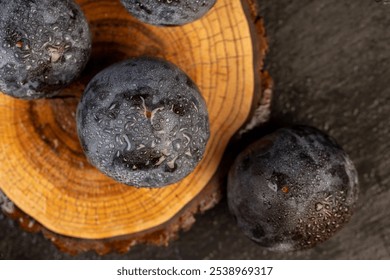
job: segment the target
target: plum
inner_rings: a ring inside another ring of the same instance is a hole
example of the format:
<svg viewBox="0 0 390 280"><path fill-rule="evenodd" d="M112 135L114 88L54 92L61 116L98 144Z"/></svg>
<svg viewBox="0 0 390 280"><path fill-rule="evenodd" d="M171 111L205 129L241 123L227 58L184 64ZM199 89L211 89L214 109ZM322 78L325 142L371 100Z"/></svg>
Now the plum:
<svg viewBox="0 0 390 280"><path fill-rule="evenodd" d="M124 184L140 187L160 187L178 182L192 172L202 158L210 134L207 108L198 88L190 78L176 66L162 59L143 57L123 61L113 65L96 75L88 85L79 104L77 112L77 125L80 141L89 161L105 174Z"/></svg>
<svg viewBox="0 0 390 280"><path fill-rule="evenodd" d="M134 0L121 0L122 3L128 11L131 14L143 22L154 25L161 26L183 25L194 21L205 15L215 4L216 0L148 0L144 1Z"/></svg>
<svg viewBox="0 0 390 280"><path fill-rule="evenodd" d="M297 250L309 248L328 239L347 223L350 218L357 200L358 188L358 179L356 169L348 156L334 140L319 130L305 126L294 126L280 129L262 138L245 149L236 159L229 173L228 182L228 202L230 210L245 235L260 245L274 251L284 251Z"/></svg>
<svg viewBox="0 0 390 280"><path fill-rule="evenodd" d="M53 96L58 93L60 89L70 84L81 72L88 61L91 49L91 37L87 21L78 5L70 0L59 1L51 0L42 0L38 1L28 0L0 0L0 91L14 97L24 99L35 99Z"/></svg>

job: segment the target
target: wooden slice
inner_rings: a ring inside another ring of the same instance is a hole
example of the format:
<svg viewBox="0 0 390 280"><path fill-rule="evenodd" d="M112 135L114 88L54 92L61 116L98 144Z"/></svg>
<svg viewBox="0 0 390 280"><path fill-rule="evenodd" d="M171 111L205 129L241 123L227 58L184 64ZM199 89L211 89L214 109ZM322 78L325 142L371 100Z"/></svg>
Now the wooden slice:
<svg viewBox="0 0 390 280"><path fill-rule="evenodd" d="M93 49L90 62L79 81L63 91L60 97L45 100L29 101L18 100L4 95L0 95L0 188L5 194L22 212L13 212L19 218L28 219L24 212L40 225L39 230L69 249L81 240L86 246L70 250L74 252L93 249L105 254L109 247L126 248L138 242L149 242L164 245L180 228L188 228L193 222L193 214L211 207L218 201L220 186L215 175L228 142L248 119L255 108L263 100L264 112L268 112L269 94L262 100L261 75L262 60L267 47L261 22L257 20L255 7L250 0L219 0L210 12L199 21L180 27L157 27L141 23L128 14L119 1L105 0L78 0L89 22L93 38ZM176 64L195 81L207 103L210 119L211 135L204 158L194 172L179 183L160 189L134 188L117 183L99 172L88 163L81 149L76 132L75 113L78 100L86 84L98 71L115 62L139 55L162 57ZM114 246L118 240L127 244Z"/></svg>

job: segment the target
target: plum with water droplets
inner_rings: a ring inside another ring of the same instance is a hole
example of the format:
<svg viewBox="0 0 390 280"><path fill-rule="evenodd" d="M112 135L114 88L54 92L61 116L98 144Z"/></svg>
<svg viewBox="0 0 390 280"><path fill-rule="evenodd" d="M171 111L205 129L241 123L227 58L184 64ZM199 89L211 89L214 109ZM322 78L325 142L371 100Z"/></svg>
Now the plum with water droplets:
<svg viewBox="0 0 390 280"><path fill-rule="evenodd" d="M202 158L209 136L209 123L206 105L197 87L189 77L176 66L162 59L142 57L124 61L111 66L101 72L93 78L87 87L78 106L77 115L78 134L83 148L89 161L101 171L119 182L129 185L140 187L160 187L178 182L192 172Z"/></svg>
<svg viewBox="0 0 390 280"><path fill-rule="evenodd" d="M79 6L71 0L58 1L52 0L42 0L38 1L26 0L0 0L0 91L14 97L24 99L35 99L53 96L62 88L70 84L80 74L87 62L91 51L91 37L88 24Z"/></svg>
<svg viewBox="0 0 390 280"><path fill-rule="evenodd" d="M230 210L245 235L260 245L274 251L289 251L310 248L326 240L332 236L346 224L350 218L357 200L358 188L358 179L356 169L348 156L334 140L317 129L304 126L295 126L281 129L262 138L245 149L237 158L229 173L228 182L228 202Z"/></svg>
<svg viewBox="0 0 390 280"><path fill-rule="evenodd" d="M183 25L194 21L205 15L215 4L216 0L148 0L144 1L134 0L121 0L127 11L140 20L146 23L159 26L168 26Z"/></svg>

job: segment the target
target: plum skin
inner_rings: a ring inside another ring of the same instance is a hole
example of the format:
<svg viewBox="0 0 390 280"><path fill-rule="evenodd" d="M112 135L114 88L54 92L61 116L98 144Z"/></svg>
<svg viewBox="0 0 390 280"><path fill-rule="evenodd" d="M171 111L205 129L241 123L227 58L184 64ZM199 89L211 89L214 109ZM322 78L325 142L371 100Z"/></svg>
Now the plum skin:
<svg viewBox="0 0 390 280"><path fill-rule="evenodd" d="M121 3L124 5L128 12L140 20L151 25L164 26L172 26L183 25L194 21L205 15L215 4L216 0L174 0L170 1L164 0L148 0L144 1L134 0L121 0Z"/></svg>
<svg viewBox="0 0 390 280"><path fill-rule="evenodd" d="M77 113L77 126L79 138L84 151L90 163L105 174L121 183L138 187L161 187L178 182L192 172L202 158L210 134L207 107L197 87L189 77L176 66L162 59L144 57L140 57L115 64L104 70L94 77L88 85L78 106Z"/></svg>
<svg viewBox="0 0 390 280"><path fill-rule="evenodd" d="M59 93L59 90L68 85L79 76L88 61L91 50L91 36L87 21L79 6L72 0L57 1L51 0L32 1L26 0L18 0L10 1L0 0L0 91L6 94L17 98L30 100L40 98L50 97Z"/></svg>
<svg viewBox="0 0 390 280"><path fill-rule="evenodd" d="M273 251L292 251L310 248L330 238L348 222L356 204L358 193L358 179L356 169L348 156L334 140L317 129L305 126L296 126L280 129L254 143L244 150L236 159L229 172L227 193L229 208L239 227L245 235L258 244Z"/></svg>

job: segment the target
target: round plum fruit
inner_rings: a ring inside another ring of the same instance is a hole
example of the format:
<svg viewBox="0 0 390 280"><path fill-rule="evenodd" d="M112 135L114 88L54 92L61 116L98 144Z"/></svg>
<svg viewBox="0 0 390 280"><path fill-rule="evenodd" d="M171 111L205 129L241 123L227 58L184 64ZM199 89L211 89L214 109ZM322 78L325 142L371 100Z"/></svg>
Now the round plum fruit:
<svg viewBox="0 0 390 280"><path fill-rule="evenodd" d="M230 171L228 179L228 202L230 210L245 235L260 245L275 251L291 251L309 248L328 239L344 225L350 218L357 199L358 187L358 179L356 169L346 153L328 136L316 129L304 126L296 126L281 129L263 138L251 145L238 156Z"/></svg>
<svg viewBox="0 0 390 280"><path fill-rule="evenodd" d="M0 91L14 97L24 99L35 99L53 96L62 88L70 84L80 73L86 64L90 55L91 41L88 24L79 6L71 0L58 1L54 0L42 0L38 1L26 0L0 0Z"/></svg>
<svg viewBox="0 0 390 280"><path fill-rule="evenodd" d="M194 21L205 15L215 4L216 0L148 0L144 1L134 0L120 0L125 7L133 16L146 23L159 26L168 26L183 25Z"/></svg>
<svg viewBox="0 0 390 280"><path fill-rule="evenodd" d="M125 61L111 66L101 72L91 80L84 93L78 107L77 116L78 135L83 148L90 162L105 174L122 183L138 187L160 187L178 182L192 172L202 158L209 136L209 127L208 114L205 102L199 92L198 88L188 76L176 66L162 59L142 57Z"/></svg>

